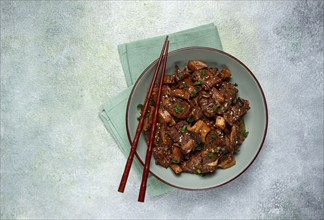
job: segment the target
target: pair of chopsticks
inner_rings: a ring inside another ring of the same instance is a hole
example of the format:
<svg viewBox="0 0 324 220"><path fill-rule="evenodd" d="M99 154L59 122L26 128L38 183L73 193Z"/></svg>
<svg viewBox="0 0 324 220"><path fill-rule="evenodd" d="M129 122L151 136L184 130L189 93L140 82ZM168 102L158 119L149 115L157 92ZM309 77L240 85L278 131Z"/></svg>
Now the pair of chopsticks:
<svg viewBox="0 0 324 220"><path fill-rule="evenodd" d="M144 169L142 176L142 181L140 186L140 190L138 200L140 202L144 202L146 190L147 181L152 153L152 145L153 145L156 128L157 117L161 99L162 89L163 82L167 60L169 44L168 36L167 36L163 45L161 53L159 58L157 64L151 84L149 89L147 93L145 102L141 112L141 116L137 127L135 136L132 143L130 153L127 160L124 171L118 190L118 192L124 192L125 187L131 167L136 150L141 132L142 132L144 120L146 115L153 90L158 74L161 64L163 57L164 59L161 75L160 77L157 97L153 117L153 121L152 126L150 132L149 144L148 145L145 162Z"/></svg>

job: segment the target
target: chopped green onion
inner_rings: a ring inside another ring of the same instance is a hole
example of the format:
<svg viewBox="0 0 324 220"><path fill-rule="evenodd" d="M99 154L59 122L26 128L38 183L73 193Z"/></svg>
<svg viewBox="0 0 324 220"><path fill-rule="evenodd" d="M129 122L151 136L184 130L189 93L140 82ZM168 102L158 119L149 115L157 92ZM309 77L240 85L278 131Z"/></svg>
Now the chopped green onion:
<svg viewBox="0 0 324 220"><path fill-rule="evenodd" d="M248 136L249 132L250 131L246 131L244 135L246 138Z"/></svg>
<svg viewBox="0 0 324 220"><path fill-rule="evenodd" d="M146 118L147 118L151 115L150 114L148 111L146 114Z"/></svg>
<svg viewBox="0 0 324 220"><path fill-rule="evenodd" d="M203 69L201 73L201 77L204 77L205 75L205 70Z"/></svg>
<svg viewBox="0 0 324 220"><path fill-rule="evenodd" d="M213 148L215 152L217 151L217 147L215 145Z"/></svg>
<svg viewBox="0 0 324 220"><path fill-rule="evenodd" d="M187 121L190 123L194 122L194 118L191 118Z"/></svg>
<svg viewBox="0 0 324 220"><path fill-rule="evenodd" d="M235 83L234 86L237 87L238 85L239 84Z"/></svg>
<svg viewBox="0 0 324 220"><path fill-rule="evenodd" d="M243 131L242 128L239 128L239 134L242 134Z"/></svg>
<svg viewBox="0 0 324 220"><path fill-rule="evenodd" d="M176 113L179 113L179 105L177 103L174 109Z"/></svg>
<svg viewBox="0 0 324 220"><path fill-rule="evenodd" d="M217 110L217 106L215 104L213 107L214 112L218 111Z"/></svg>
<svg viewBox="0 0 324 220"><path fill-rule="evenodd" d="M223 148L220 149L224 152L225 150L224 146Z"/></svg>
<svg viewBox="0 0 324 220"><path fill-rule="evenodd" d="M177 163L175 164L180 163L176 160L172 160L172 163Z"/></svg>
<svg viewBox="0 0 324 220"><path fill-rule="evenodd" d="M197 145L198 146L194 149L197 151L202 150L202 146L203 148L202 144L201 144Z"/></svg>
<svg viewBox="0 0 324 220"><path fill-rule="evenodd" d="M183 113L185 111L185 107L180 107L180 111Z"/></svg>
<svg viewBox="0 0 324 220"><path fill-rule="evenodd" d="M222 106L221 109L222 112L224 112L224 106Z"/></svg>
<svg viewBox="0 0 324 220"><path fill-rule="evenodd" d="M202 172L200 169L198 169L195 171L199 174L203 173Z"/></svg>
<svg viewBox="0 0 324 220"><path fill-rule="evenodd" d="M193 91L191 93L192 96L195 96L197 94L195 93L197 92Z"/></svg>
<svg viewBox="0 0 324 220"><path fill-rule="evenodd" d="M181 132L186 132L184 131L188 128L186 127L188 126L184 125L181 130Z"/></svg>
<svg viewBox="0 0 324 220"><path fill-rule="evenodd" d="M208 153L208 155L207 153L208 157L213 157L213 153Z"/></svg>
<svg viewBox="0 0 324 220"><path fill-rule="evenodd" d="M142 110L143 106L142 104L138 104L137 107L138 110Z"/></svg>
<svg viewBox="0 0 324 220"><path fill-rule="evenodd" d="M217 137L217 136L215 133L211 135L211 136L214 141Z"/></svg>
<svg viewBox="0 0 324 220"><path fill-rule="evenodd" d="M198 81L194 83L196 85L200 85L204 82L200 81Z"/></svg>
<svg viewBox="0 0 324 220"><path fill-rule="evenodd" d="M184 82L183 85L184 88L188 87L188 84Z"/></svg>
<svg viewBox="0 0 324 220"><path fill-rule="evenodd" d="M160 107L163 107L163 103L161 101L160 103Z"/></svg>

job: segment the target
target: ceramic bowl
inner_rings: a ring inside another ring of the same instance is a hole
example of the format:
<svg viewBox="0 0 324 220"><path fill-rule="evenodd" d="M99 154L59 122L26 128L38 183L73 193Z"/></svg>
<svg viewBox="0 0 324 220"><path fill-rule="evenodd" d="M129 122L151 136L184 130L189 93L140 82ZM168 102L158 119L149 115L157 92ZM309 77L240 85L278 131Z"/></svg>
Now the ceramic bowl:
<svg viewBox="0 0 324 220"><path fill-rule="evenodd" d="M175 175L171 168L166 169L163 167L155 164L155 160L153 156L150 167L150 173L163 182L175 187L183 189L194 190L207 189L223 185L233 180L246 171L256 158L261 149L266 136L268 120L267 107L265 96L259 83L253 73L243 63L233 56L217 49L202 47L192 47L188 48L184 48L169 52L166 73L173 73L174 67L177 64L182 70L189 60L202 60L212 67L227 66L230 70L232 74L231 82L238 84L238 96L243 98L249 100L251 108L244 117L246 129L250 132L248 136L240 147L240 152L235 155L236 165L227 169L218 169L212 174L203 176L186 173L182 173L179 175ZM143 103L148 89L150 85L157 61L157 59L145 69L136 82L129 97L126 114L126 125L128 137L130 144L134 137L138 122L137 118L140 113L137 108L137 105ZM147 147L143 133L139 140L136 155L140 162L144 164Z"/></svg>

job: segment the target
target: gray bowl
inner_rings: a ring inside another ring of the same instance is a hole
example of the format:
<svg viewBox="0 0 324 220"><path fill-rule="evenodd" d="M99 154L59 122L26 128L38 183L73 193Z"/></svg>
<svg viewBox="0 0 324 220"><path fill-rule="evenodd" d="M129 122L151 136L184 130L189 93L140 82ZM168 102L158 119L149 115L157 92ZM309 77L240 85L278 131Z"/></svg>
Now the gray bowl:
<svg viewBox="0 0 324 220"><path fill-rule="evenodd" d="M250 133L244 142L240 147L240 152L235 155L236 161L236 165L225 170L217 169L213 174L204 176L185 173L176 176L170 168L166 169L154 163L156 159L152 158L150 168L150 173L165 183L178 188L192 190L207 189L223 185L233 180L239 176L250 166L257 156L261 149L267 132L268 116L266 100L264 94L260 85L256 78L248 68L240 61L231 55L216 49L204 47L190 47L176 50L169 53L168 58L166 73L173 73L174 67L177 64L181 69L186 65L189 60L201 60L213 67L218 66L227 66L230 70L232 74L232 78L231 82L238 84L239 91L238 96L249 100L251 108L248 113L244 118L246 128ZM129 98L126 113L126 125L129 142L131 143L135 135L138 122L137 118L140 113L137 109L138 104L144 103L146 92L150 85L157 62L157 60L147 67L135 83ZM139 140L136 155L140 162L144 165L147 146L143 133Z"/></svg>

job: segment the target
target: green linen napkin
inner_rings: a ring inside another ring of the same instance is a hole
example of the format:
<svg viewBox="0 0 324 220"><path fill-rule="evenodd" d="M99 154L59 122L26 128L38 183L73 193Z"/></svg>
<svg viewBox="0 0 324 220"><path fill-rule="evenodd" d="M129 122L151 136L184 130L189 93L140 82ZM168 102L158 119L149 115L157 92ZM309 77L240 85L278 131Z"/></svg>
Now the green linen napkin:
<svg viewBox="0 0 324 220"><path fill-rule="evenodd" d="M99 115L109 133L112 135L122 153L127 157L130 151L130 146L127 135L125 118L127 101L133 85L137 79L147 66L159 57L165 36L160 36L152 38L136 41L120 45L118 47L119 54L124 73L128 88L116 96L109 100L103 105ZM175 50L180 48L194 46L203 46L215 48L223 50L216 26L213 23L186 30L175 33L169 35L170 44L169 47L169 51ZM173 189L172 187L163 183L150 174L147 183L147 190L150 195L154 196L163 194ZM141 176L143 169L143 167L135 156L132 168Z"/></svg>
<svg viewBox="0 0 324 220"><path fill-rule="evenodd" d="M165 36L160 36L152 38L133 42L119 45L118 48L120 58L128 87L133 85L137 79L147 66L151 64L155 60L159 57L163 43L165 39ZM209 24L186 30L175 33L169 35L169 52L180 48L194 46L201 46L210 47L222 50L222 46L216 26L213 23Z"/></svg>

